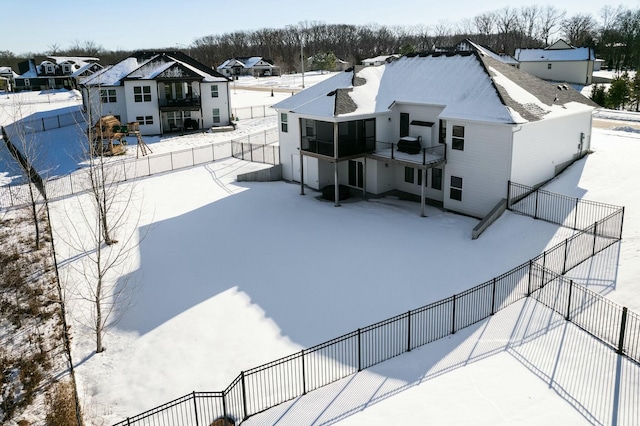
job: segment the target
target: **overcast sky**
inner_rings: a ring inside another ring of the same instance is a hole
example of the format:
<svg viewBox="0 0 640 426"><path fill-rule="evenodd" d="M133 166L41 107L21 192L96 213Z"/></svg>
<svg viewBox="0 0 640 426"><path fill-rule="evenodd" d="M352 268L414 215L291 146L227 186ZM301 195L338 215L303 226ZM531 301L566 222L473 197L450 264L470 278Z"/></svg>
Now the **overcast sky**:
<svg viewBox="0 0 640 426"><path fill-rule="evenodd" d="M207 35L265 28L279 28L306 21L333 24L341 23L359 25L374 23L385 25L423 25L431 27L440 23L456 24L486 12L496 11L508 6L514 8L535 4L542 6L550 4L572 16L578 13L589 13L598 18L604 4L603 0L563 0L535 2L523 0L468 0L446 1L412 0L261 0L234 1L230 0L111 0L107 2L70 0L29 0L25 2L3 0L0 21L3 35L0 50L8 50L16 54L32 52L39 53L47 52L54 44L63 49L69 48L75 42L92 41L108 50L129 50L164 47L182 47L190 44L195 39ZM613 1L612 6L620 5L632 9L640 7L640 0Z"/></svg>

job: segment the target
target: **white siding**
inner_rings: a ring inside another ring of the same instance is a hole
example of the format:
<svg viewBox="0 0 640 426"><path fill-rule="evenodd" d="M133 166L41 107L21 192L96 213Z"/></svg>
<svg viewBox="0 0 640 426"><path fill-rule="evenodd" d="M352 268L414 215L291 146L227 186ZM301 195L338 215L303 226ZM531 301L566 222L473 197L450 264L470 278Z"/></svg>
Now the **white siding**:
<svg viewBox="0 0 640 426"><path fill-rule="evenodd" d="M211 83L207 82L200 84L201 103L203 124L202 124L203 128L209 128L215 126L224 126L230 124L230 112L229 87L228 82L217 82ZM220 123L213 123L213 109L215 108L219 109L220 115ZM212 85L218 85L218 97L216 98L212 97L211 92Z"/></svg>
<svg viewBox="0 0 640 426"><path fill-rule="evenodd" d="M508 126L466 122L450 120L447 123L447 161L443 178L443 202L444 208L479 218L484 217L501 199L506 198L510 167L512 127ZM464 151L451 149L452 125L460 125L465 127ZM450 187L451 175L463 178L462 201L450 199Z"/></svg>
<svg viewBox="0 0 640 426"><path fill-rule="evenodd" d="M511 181L527 185L535 185L554 177L561 168L588 151L590 145L592 113L588 111L583 113L526 124L514 132L513 155L511 175ZM581 134L585 135L581 146Z"/></svg>
<svg viewBox="0 0 640 426"><path fill-rule="evenodd" d="M159 108L157 82L150 80L137 80L133 81L125 81L124 86L125 94L127 105L127 113L126 122L138 121L135 118L140 116L144 117L149 116L153 117L153 124L149 125L140 125L140 133L143 135L152 135L161 133ZM135 102L134 95L134 87L150 86L151 102Z"/></svg>
<svg viewBox="0 0 640 426"><path fill-rule="evenodd" d="M580 84L584 85L591 84L593 65L593 61L563 61L559 62L549 61L541 61L539 62L520 62L520 69L538 77L547 80ZM551 64L551 69L548 69L548 64Z"/></svg>
<svg viewBox="0 0 640 426"><path fill-rule="evenodd" d="M110 115L119 116L121 121L127 122L127 111L124 87L118 86L111 86L99 87L93 86L84 91L83 89L83 96L88 96L87 104L91 104L92 126L102 116ZM116 103L101 103L100 91L101 89L106 90L116 90Z"/></svg>

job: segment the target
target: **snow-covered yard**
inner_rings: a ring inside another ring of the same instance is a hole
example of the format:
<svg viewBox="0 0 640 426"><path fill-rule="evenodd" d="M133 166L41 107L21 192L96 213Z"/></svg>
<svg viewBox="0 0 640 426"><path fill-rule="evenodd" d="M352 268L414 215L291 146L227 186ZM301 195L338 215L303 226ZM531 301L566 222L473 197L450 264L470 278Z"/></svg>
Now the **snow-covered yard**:
<svg viewBox="0 0 640 426"><path fill-rule="evenodd" d="M118 230L119 235L133 235L134 251L129 254L125 269L111 279L115 286L129 280L137 285L132 306L106 337L106 352L94 355L94 338L76 315L73 319L74 350L80 394L89 424L110 424L193 391L223 390L238 373L386 318L460 292L496 276L529 259L570 235L569 230L507 212L476 241L469 238L477 220L428 207L426 219L419 217L419 205L389 197L344 203L339 209L310 191L300 197L298 185L283 183L237 183L236 174L264 166L229 158L215 163L127 183L141 212L139 220ZM639 420L640 368L545 308L527 299L478 324L252 418L246 424L518 424L637 424ZM547 188L552 191L626 207L623 241L571 273L590 288L640 313L640 267L636 260L640 244L640 202L634 160L640 153L640 134L627 130L593 130L592 154L572 166ZM89 201L87 195L55 201L51 211L63 281L72 289L79 281L69 266L80 256L64 244L70 223L80 224L79 212ZM195 135L150 142L155 152L201 143ZM239 84L235 92L248 104L269 103L269 91L242 91ZM79 301L70 294L71 311L79 312ZM264 120L245 124L249 133Z"/></svg>

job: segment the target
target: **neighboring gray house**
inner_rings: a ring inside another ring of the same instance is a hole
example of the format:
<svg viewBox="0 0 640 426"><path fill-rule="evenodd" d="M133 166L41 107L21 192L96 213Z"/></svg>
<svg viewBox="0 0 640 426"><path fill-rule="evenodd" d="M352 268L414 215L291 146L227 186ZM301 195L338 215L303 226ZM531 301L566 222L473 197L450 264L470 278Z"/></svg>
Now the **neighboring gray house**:
<svg viewBox="0 0 640 426"><path fill-rule="evenodd" d="M479 51L412 54L383 65L358 68L340 73L274 105L279 117L281 162L283 178L314 189L329 189L339 205L340 185L362 193L382 194L392 191L412 194L424 203L429 201L449 210L480 218L484 217L507 196L508 181L534 186L551 179L568 165L588 152L591 138L592 114L597 105L567 85L552 85Z"/></svg>
<svg viewBox="0 0 640 426"><path fill-rule="evenodd" d="M573 47L561 39L555 43L543 49L516 49L514 57L520 64L520 69L545 80L572 83L583 85L588 85L592 84L593 73L596 60L594 49L590 47Z"/></svg>
<svg viewBox="0 0 640 426"><path fill-rule="evenodd" d="M84 79L81 87L84 109L90 112L93 125L100 116L113 115L122 123L139 122L141 135L153 135L171 132L226 126L230 124L231 112L229 89L229 79L209 67L178 51L141 51L133 54L116 64L108 67Z"/></svg>
<svg viewBox="0 0 640 426"><path fill-rule="evenodd" d="M98 58L90 57L73 57L51 56L37 65L33 58L19 64L19 75L15 77L15 91L32 90L61 89L76 89L80 79L98 71L103 68L98 62Z"/></svg>
<svg viewBox="0 0 640 426"><path fill-rule="evenodd" d="M248 75L256 77L265 76L272 76L279 75L279 67L275 66L272 62L261 57L247 57L243 58L232 58L227 60L215 69L220 73L228 77L244 76Z"/></svg>

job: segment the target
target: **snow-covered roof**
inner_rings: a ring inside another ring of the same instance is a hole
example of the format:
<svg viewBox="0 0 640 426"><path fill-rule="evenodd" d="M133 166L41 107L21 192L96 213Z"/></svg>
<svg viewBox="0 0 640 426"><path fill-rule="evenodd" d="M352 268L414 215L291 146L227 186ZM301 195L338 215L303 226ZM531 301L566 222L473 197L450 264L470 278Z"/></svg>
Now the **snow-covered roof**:
<svg viewBox="0 0 640 426"><path fill-rule="evenodd" d="M259 56L243 58L232 58L228 59L216 68L218 70L226 69L236 67L241 67L246 69L250 69L257 65L263 58ZM265 61L267 66L272 67L272 65Z"/></svg>
<svg viewBox="0 0 640 426"><path fill-rule="evenodd" d="M396 54L392 54L394 55L381 55L376 57L364 59L362 61L363 64L370 63L376 63L380 64L396 59L400 57L400 55Z"/></svg>
<svg viewBox="0 0 640 426"><path fill-rule="evenodd" d="M588 47L568 47L570 48L556 49L551 49L547 48L543 49L516 49L515 54L515 59L521 62L538 62L561 61L591 61L595 60L595 54L593 49Z"/></svg>
<svg viewBox="0 0 640 426"><path fill-rule="evenodd" d="M486 56L489 56L504 63L512 65L517 65L518 61L511 56L510 55L497 53L488 47L478 44L469 39L465 39L456 46L456 49L462 51L470 50L474 50Z"/></svg>
<svg viewBox="0 0 640 426"><path fill-rule="evenodd" d="M48 56L48 58L53 60L55 63L60 64L64 62L70 62L80 64L80 65L89 62L95 62L99 61L99 58L93 57L84 57L62 56Z"/></svg>
<svg viewBox="0 0 640 426"><path fill-rule="evenodd" d="M166 52L154 53L139 52L110 67L97 72L86 80L83 84L107 86L121 85L122 80L129 78L147 80L159 78L174 78L187 77L200 79L204 81L227 81L226 77L203 65L197 66L194 60L187 60L179 54L175 55Z"/></svg>
<svg viewBox="0 0 640 426"><path fill-rule="evenodd" d="M404 57L379 67L365 67L359 71L346 71L276 104L273 108L287 110L307 116L329 118L374 115L388 112L394 103L407 103L440 106L444 108L439 117L475 120L509 124L536 121L548 116L594 108L595 104L565 84L561 89L491 57L471 52L461 52L456 54L429 54Z"/></svg>

